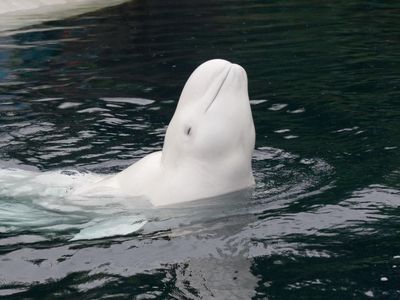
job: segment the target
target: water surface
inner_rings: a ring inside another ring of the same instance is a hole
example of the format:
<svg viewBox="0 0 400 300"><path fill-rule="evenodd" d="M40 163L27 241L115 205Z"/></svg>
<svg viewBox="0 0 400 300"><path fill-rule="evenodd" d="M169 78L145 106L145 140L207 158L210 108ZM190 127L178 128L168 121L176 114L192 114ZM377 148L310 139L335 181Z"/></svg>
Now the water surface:
<svg viewBox="0 0 400 300"><path fill-rule="evenodd" d="M0 295L10 299L108 298L175 299L217 298L222 299L397 299L399 295L400 244L399 239L400 167L399 36L400 32L399 3L386 1L340 1L329 3L302 1L148 1L134 0L118 6L59 21L54 21L2 34L0 40ZM248 71L249 89L257 135L253 164L257 184L254 190L161 209L152 209L145 206L127 209L119 204L77 206L65 201L65 195L71 187L123 169L144 155L161 149L165 131L187 77L197 65L211 58L224 58L240 64ZM81 230L111 227L137 223L147 221L136 233L92 240L71 241Z"/></svg>

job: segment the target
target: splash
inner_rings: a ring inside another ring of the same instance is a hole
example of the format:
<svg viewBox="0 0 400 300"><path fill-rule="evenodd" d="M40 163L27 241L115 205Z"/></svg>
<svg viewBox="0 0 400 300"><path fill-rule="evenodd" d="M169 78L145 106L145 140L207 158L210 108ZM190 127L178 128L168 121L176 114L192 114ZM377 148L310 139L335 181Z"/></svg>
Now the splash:
<svg viewBox="0 0 400 300"><path fill-rule="evenodd" d="M133 202L126 199L114 198L100 199L102 198L88 199L71 197L71 191L87 184L103 179L104 175L66 170L45 172L38 172L16 169L0 169L0 233L19 232L29 230L52 233L59 231L77 232L72 238L73 240L82 239L96 239L116 235L125 235L138 231L146 222L145 217L138 214L138 212L133 210L132 205L128 208L126 204Z"/></svg>

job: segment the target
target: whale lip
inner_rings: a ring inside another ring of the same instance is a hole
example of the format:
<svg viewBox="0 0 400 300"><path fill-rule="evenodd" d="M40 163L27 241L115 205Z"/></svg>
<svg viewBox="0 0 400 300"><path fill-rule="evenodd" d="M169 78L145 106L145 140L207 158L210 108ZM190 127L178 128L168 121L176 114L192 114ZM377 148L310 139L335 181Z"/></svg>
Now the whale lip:
<svg viewBox="0 0 400 300"><path fill-rule="evenodd" d="M212 105L215 101L220 93L227 80L229 76L234 70L234 69L239 70L241 70L245 72L243 68L239 65L225 60L223 60L229 64L223 69L226 69L226 73L223 78L220 84L216 90L214 95L212 97L210 102L207 106L204 112L205 114L210 109Z"/></svg>
<svg viewBox="0 0 400 300"><path fill-rule="evenodd" d="M219 94L223 86L226 81L231 70L233 65L231 62L224 78L223 79L214 96L211 101L206 108L205 113L207 113L207 112L212 105Z"/></svg>

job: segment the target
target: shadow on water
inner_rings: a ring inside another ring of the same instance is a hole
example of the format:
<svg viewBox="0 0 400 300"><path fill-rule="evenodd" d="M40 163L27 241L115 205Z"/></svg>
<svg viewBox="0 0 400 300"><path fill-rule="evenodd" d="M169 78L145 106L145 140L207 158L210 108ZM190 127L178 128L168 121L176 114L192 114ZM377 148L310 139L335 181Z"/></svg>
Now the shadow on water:
<svg viewBox="0 0 400 300"><path fill-rule="evenodd" d="M398 298L400 245L398 241L399 165L399 55L399 7L397 3L352 0L327 3L312 1L218 1L137 1L81 16L30 27L0 37L0 155L2 169L0 176L0 271L0 294L12 299L23 298L152 298L289 299ZM200 63L217 56L243 65L248 72L250 97L258 136L253 164L257 184L251 195L235 194L173 207L139 209L113 203L96 207L71 204L66 196L69 187L122 169L141 157L161 148L164 134L187 76ZM121 231L131 215L148 222L126 235L90 240L68 241L81 231L103 233L105 227Z"/></svg>

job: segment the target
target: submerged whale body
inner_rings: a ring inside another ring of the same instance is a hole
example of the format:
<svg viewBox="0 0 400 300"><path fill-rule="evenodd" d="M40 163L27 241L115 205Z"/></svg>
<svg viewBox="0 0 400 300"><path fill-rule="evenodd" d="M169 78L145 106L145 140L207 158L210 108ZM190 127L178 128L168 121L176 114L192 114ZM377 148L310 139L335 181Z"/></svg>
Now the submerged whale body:
<svg viewBox="0 0 400 300"><path fill-rule="evenodd" d="M130 0L0 0L0 32L3 31L14 30L22 27L29 26L48 21L62 19L97 10L105 7L117 5Z"/></svg>
<svg viewBox="0 0 400 300"><path fill-rule="evenodd" d="M252 172L251 160L255 142L255 132L247 89L247 76L245 70L240 66L221 59L206 61L193 72L183 88L176 110L166 132L164 143L162 150L148 155L121 172L75 192L77 194L89 196L104 192L111 193L121 193L133 196L142 196L150 200L153 205L157 206L188 201L216 196L244 189L254 184L254 178Z"/></svg>

